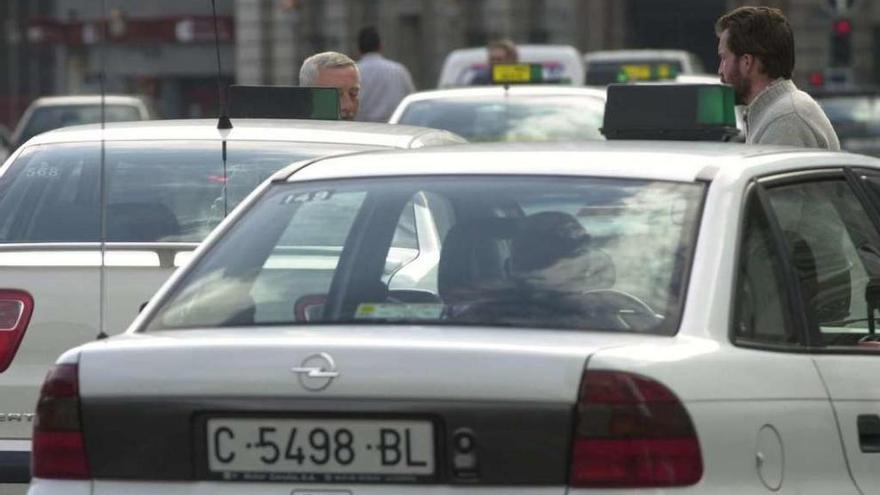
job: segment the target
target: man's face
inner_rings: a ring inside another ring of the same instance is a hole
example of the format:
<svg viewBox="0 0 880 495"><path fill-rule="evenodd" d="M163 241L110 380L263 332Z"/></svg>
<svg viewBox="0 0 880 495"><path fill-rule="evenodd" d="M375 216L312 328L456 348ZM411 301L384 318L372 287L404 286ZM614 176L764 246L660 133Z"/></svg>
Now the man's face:
<svg viewBox="0 0 880 495"><path fill-rule="evenodd" d="M331 87L338 88L340 92L340 117L344 120L354 120L358 110L359 104L359 95L360 85L359 74L355 66L346 66L344 67L326 67L319 69L317 78L315 84L320 87Z"/></svg>
<svg viewBox="0 0 880 495"><path fill-rule="evenodd" d="M728 49L728 40L729 34L728 30L724 30L719 37L718 54L720 60L718 70L722 83L728 84L732 86L734 90L736 98L736 104L747 104L746 100L751 91L751 82L744 68L742 57L738 57Z"/></svg>
<svg viewBox="0 0 880 495"><path fill-rule="evenodd" d="M501 48L489 48L489 64L504 64L515 63L515 60L509 55L507 51Z"/></svg>

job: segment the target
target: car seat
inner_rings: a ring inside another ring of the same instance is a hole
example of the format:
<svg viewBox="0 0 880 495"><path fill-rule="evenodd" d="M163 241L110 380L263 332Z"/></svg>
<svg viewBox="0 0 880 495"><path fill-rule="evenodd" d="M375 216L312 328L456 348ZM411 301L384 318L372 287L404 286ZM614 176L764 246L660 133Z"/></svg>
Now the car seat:
<svg viewBox="0 0 880 495"><path fill-rule="evenodd" d="M507 287L507 262L509 255L509 243L516 231L516 218L491 217L471 220L459 223L451 227L443 241L438 268L438 292L442 301L447 304L457 304L472 301L477 298L485 297L487 293Z"/></svg>
<svg viewBox="0 0 880 495"><path fill-rule="evenodd" d="M180 235L180 228L176 216L167 206L158 202L125 202L123 203L112 203L107 206L106 221L107 240L111 242L153 242L165 240Z"/></svg>

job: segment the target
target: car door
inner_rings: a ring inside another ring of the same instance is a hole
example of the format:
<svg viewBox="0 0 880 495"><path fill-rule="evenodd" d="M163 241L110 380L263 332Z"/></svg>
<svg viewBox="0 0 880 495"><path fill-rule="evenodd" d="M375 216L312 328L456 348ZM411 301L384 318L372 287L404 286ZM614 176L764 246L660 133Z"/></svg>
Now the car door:
<svg viewBox="0 0 880 495"><path fill-rule="evenodd" d="M754 182L747 192L739 241L731 324L731 340L739 349L733 355L738 365L723 371L723 361L716 373L738 376L744 373L758 378L743 383L738 391L750 398L747 403L734 401L725 405L723 417L736 419L719 430L711 426L707 429L721 438L714 441L726 446L724 451L732 470L743 454L751 453L750 462L737 478L738 486L746 487L755 482L745 474L755 472L758 484L769 490L782 493L855 493L835 419L819 374L808 351L809 337L802 304L796 298L796 275L789 265L787 251L775 219L769 211L764 186ZM695 406L695 415L712 413Z"/></svg>
<svg viewBox="0 0 880 495"><path fill-rule="evenodd" d="M789 261L798 279L797 292L802 300L808 327L807 343L830 398L852 478L863 493L880 493L880 351L872 320L876 319L877 289L880 280L880 239L875 214L874 220L863 199L868 198L858 183L869 179L835 170L790 176L767 187L767 198L788 249Z"/></svg>

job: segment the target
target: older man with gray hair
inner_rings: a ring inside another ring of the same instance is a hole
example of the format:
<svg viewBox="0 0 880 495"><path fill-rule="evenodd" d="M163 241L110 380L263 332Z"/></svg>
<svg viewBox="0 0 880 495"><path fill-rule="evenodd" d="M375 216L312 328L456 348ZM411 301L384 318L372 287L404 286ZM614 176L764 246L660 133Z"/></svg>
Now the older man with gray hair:
<svg viewBox="0 0 880 495"><path fill-rule="evenodd" d="M301 67L299 76L300 86L325 87L333 87L339 89L340 103L340 117L344 120L354 120L358 112L360 84L360 76L358 68L354 60L344 54L337 52L328 51L313 55L305 60Z"/></svg>

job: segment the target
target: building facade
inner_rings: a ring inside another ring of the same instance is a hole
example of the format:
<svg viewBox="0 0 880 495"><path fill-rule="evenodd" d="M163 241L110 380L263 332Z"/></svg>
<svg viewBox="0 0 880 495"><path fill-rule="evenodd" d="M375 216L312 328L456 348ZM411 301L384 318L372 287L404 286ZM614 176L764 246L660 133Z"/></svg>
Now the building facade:
<svg viewBox="0 0 880 495"><path fill-rule="evenodd" d="M789 18L795 31L797 62L795 80L804 86L817 74L826 74L831 63L832 26L835 19L844 18L851 22L852 62L845 68L853 81L868 83L878 81L879 63L874 48L880 40L880 3L867 0L764 0L757 2L742 0L236 0L236 81L250 84L296 84L299 64L309 55L324 50L338 50L357 57L356 34L361 26L376 25L383 37L386 56L400 61L409 67L420 90L435 87L444 56L455 48L483 45L488 39L507 36L517 42L572 44L583 52L597 50L627 48L682 48L698 53L708 72L715 72L717 65L717 39L714 33L714 21L726 11L740 5L759 4L780 7Z"/></svg>

